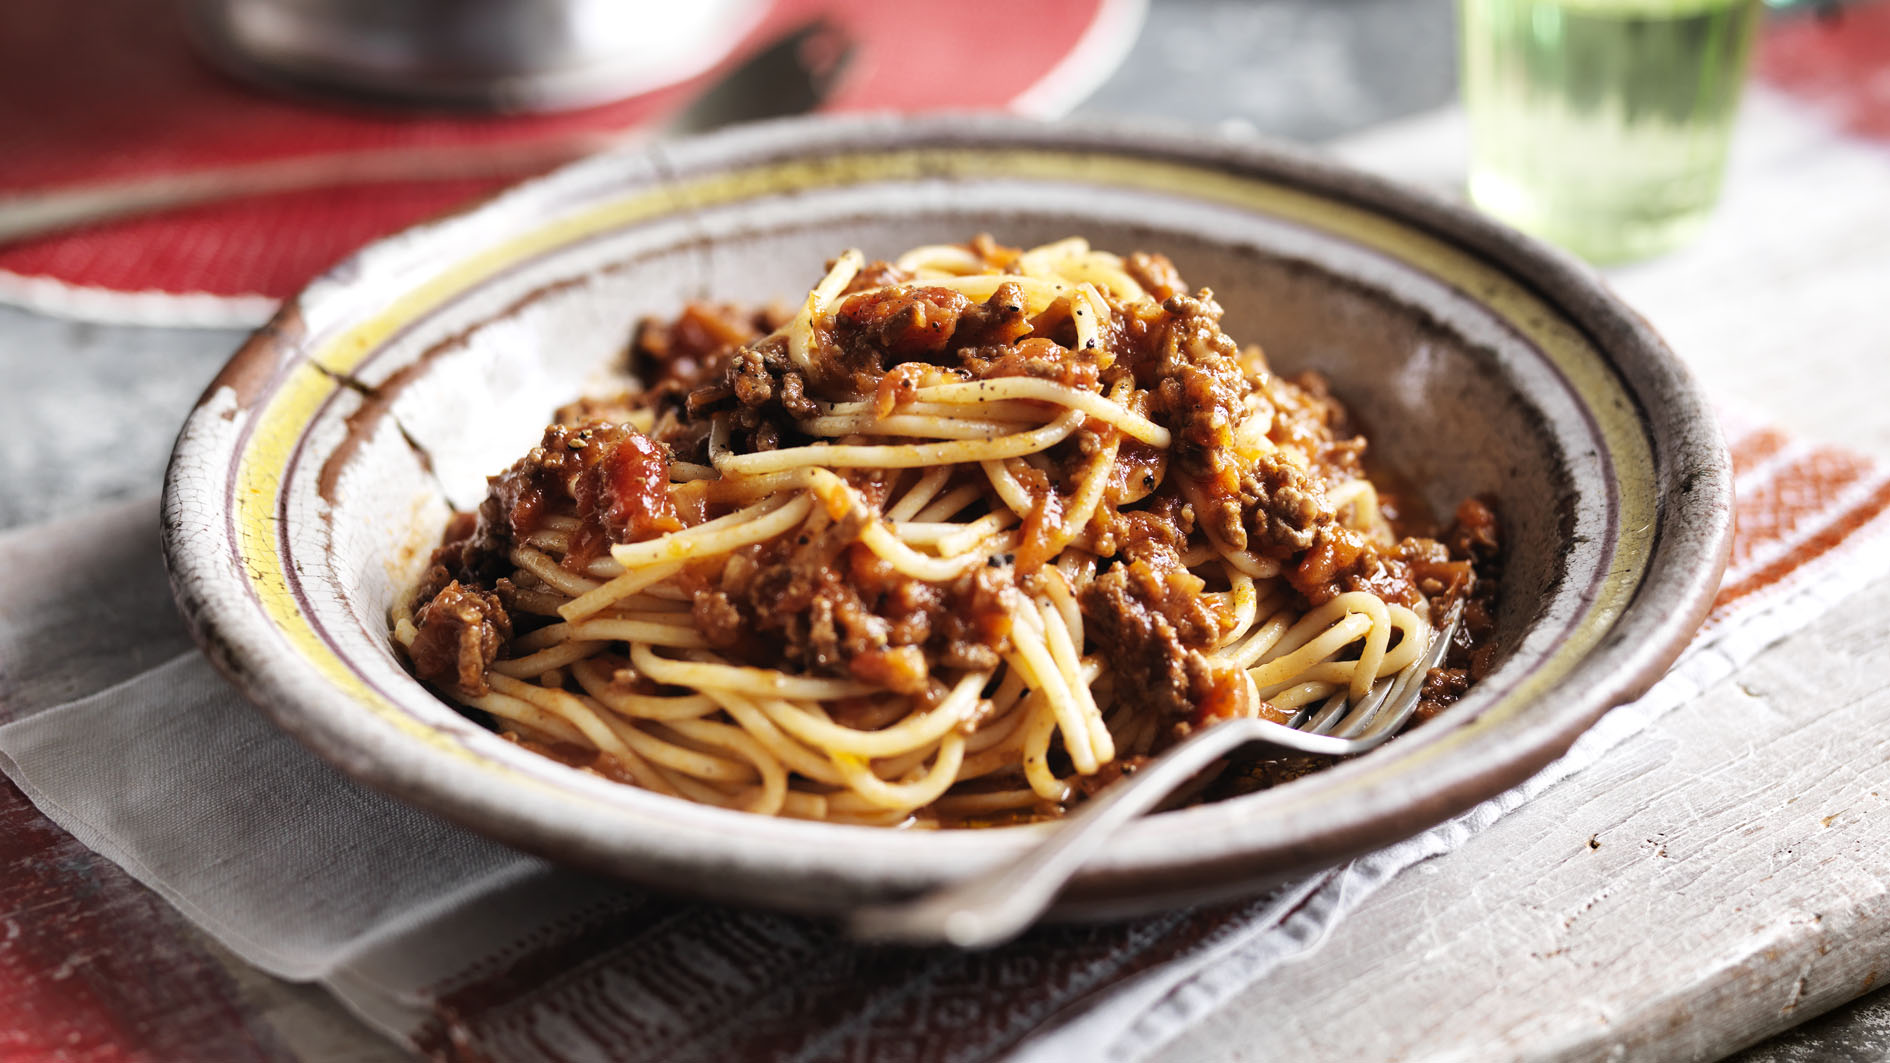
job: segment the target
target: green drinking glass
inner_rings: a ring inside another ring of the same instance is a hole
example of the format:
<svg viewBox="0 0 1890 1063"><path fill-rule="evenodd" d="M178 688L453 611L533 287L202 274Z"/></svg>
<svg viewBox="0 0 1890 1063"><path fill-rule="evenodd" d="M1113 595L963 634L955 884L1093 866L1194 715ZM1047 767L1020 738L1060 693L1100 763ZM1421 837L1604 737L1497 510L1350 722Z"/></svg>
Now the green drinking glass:
<svg viewBox="0 0 1890 1063"><path fill-rule="evenodd" d="M1719 196L1736 111L1761 4L1758 0L1460 0L1462 89L1471 132L1470 199L1485 212L1602 265L1651 257L1690 241L1705 224Z"/></svg>

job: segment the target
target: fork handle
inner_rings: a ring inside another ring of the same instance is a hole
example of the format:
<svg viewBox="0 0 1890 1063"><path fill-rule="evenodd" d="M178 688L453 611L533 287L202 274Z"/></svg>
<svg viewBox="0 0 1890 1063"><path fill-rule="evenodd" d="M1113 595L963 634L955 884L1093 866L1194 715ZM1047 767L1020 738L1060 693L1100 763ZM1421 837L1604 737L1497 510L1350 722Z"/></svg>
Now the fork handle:
<svg viewBox="0 0 1890 1063"><path fill-rule="evenodd" d="M1137 772L1113 784L1055 827L1046 841L1021 853L1012 861L915 899L867 906L854 912L849 925L856 938L916 944L946 942L961 948L988 948L1016 936L1045 910L1061 888L1122 826L1148 811L1203 769L1243 744L1274 737L1263 721L1235 717L1195 733ZM1322 746L1308 752L1355 753L1357 743L1294 732L1293 746Z"/></svg>
<svg viewBox="0 0 1890 1063"><path fill-rule="evenodd" d="M963 948L991 947L1017 935L1047 908L1062 886L1125 824L1148 811L1205 767L1245 743L1260 742L1300 753L1341 756L1363 753L1389 740L1415 711L1427 674L1442 662L1463 612L1458 600L1420 657L1393 680L1379 680L1376 718L1365 720L1360 735L1344 738L1304 731L1265 719L1241 717L1226 719L1187 738L1132 775L1110 786L1054 828L1042 842L1002 864L916 898L867 906L853 913L849 928L860 939L917 944L948 943Z"/></svg>

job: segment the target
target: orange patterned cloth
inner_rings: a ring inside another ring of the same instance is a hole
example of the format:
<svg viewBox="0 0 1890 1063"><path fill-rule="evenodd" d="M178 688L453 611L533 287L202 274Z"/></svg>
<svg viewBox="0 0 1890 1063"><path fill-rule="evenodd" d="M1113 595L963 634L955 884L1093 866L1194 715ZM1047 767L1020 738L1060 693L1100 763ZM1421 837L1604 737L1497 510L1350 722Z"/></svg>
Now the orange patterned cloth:
<svg viewBox="0 0 1890 1063"><path fill-rule="evenodd" d="M1835 446L1807 444L1748 415L1723 413L1735 470L1735 534L1727 569L1706 626L1707 633L1741 612L1786 594L1797 583L1844 564L1846 546L1881 527L1890 508L1890 471L1864 454Z"/></svg>

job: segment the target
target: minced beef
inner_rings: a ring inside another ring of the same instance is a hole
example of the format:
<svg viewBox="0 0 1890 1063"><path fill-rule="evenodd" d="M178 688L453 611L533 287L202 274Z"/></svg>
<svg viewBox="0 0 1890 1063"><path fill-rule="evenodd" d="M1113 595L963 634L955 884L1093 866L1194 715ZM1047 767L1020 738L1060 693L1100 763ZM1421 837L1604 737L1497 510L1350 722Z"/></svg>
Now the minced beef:
<svg viewBox="0 0 1890 1063"><path fill-rule="evenodd" d="M414 617L418 633L408 651L419 677L467 697L478 697L488 692L486 672L512 634L510 619L496 594L452 581L436 593Z"/></svg>

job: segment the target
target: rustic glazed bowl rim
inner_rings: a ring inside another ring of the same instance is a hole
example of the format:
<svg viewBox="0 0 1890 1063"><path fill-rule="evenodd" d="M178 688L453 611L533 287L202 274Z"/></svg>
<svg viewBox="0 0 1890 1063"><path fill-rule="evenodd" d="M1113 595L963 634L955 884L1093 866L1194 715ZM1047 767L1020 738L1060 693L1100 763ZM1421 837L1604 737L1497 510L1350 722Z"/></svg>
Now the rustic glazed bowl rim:
<svg viewBox="0 0 1890 1063"><path fill-rule="evenodd" d="M191 426L203 417L256 417L310 354L307 322L359 314L364 278L438 251L464 257L469 233L502 232L515 237L499 255L551 255L608 209L573 216L571 202L613 202L600 187L652 196L767 172L786 184L999 172L1021 179L1055 179L1057 165L1079 165L1095 180L1190 183L1204 195L1314 197L1342 224L1394 228L1423 255L1451 255L1553 310L1604 358L1593 385L1609 393L1596 412L1621 448L1630 480L1606 484L1611 505L1624 500L1622 549L1551 668L1521 678L1526 689L1483 699L1372 755L1267 794L1167 814L1128 831L1117 850L1075 881L1070 903L1095 910L1133 908L1237 890L1403 839L1525 779L1564 751L1603 712L1646 691L1680 652L1708 610L1730 547L1731 467L1714 418L1688 373L1643 320L1620 302L1588 267L1455 204L1280 144L1178 133L1122 122L1048 124L995 116L863 117L789 120L581 162L457 215L384 240L338 266L296 297L229 362L181 434L166 485L165 551L181 610L210 659L279 724L353 777L519 846L647 882L784 907L817 909L946 880L1014 854L1036 834L1032 829L915 834L748 816L586 780L549 787L395 720L399 708L324 660L292 616L268 611L255 593L257 545L202 534L202 518L232 504L205 484L235 480L243 452ZM831 890L770 892L775 878ZM405 696L432 697L416 682Z"/></svg>

